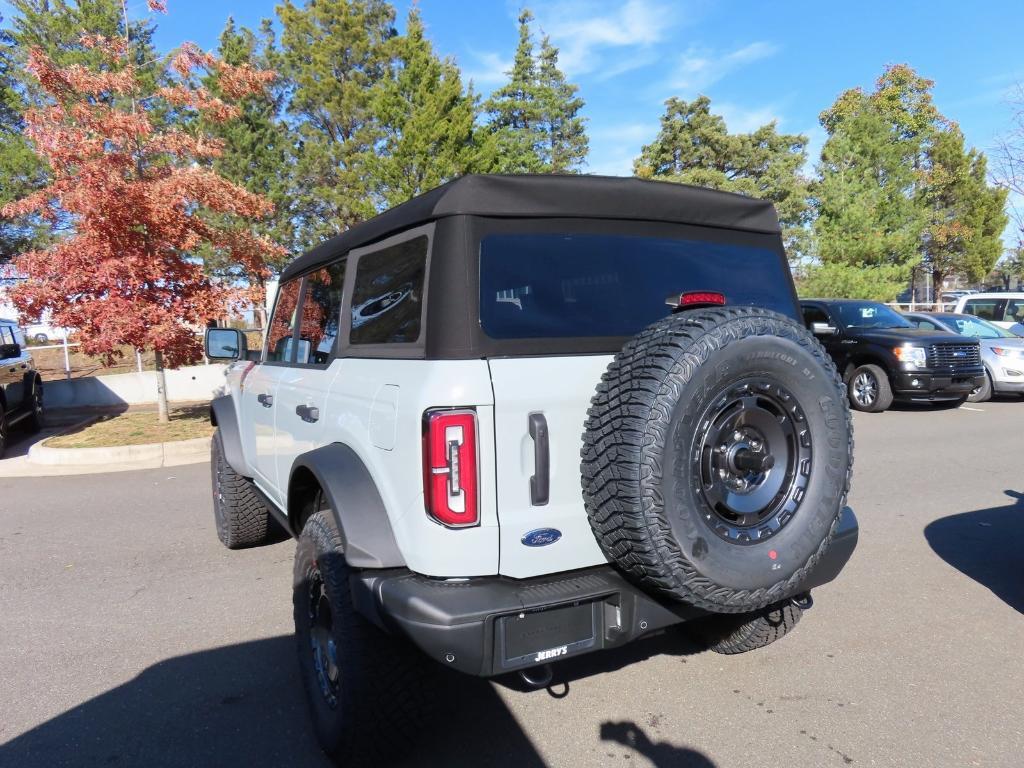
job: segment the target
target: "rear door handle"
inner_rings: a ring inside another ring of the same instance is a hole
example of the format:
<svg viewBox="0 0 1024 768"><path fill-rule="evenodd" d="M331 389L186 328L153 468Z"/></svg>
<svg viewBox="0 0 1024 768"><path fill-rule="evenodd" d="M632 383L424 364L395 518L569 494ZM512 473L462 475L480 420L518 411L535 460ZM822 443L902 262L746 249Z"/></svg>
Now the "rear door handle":
<svg viewBox="0 0 1024 768"><path fill-rule="evenodd" d="M295 412L304 422L315 423L319 418L319 411L317 407L305 405L298 405Z"/></svg>
<svg viewBox="0 0 1024 768"><path fill-rule="evenodd" d="M265 407L272 407L273 403L273 396L268 394L257 394L257 401Z"/></svg>
<svg viewBox="0 0 1024 768"><path fill-rule="evenodd" d="M550 472L550 454L548 428L545 416L541 413L531 413L528 417L529 434L533 441L534 448L535 473L530 480L531 505L536 506L542 506L547 504L549 500Z"/></svg>

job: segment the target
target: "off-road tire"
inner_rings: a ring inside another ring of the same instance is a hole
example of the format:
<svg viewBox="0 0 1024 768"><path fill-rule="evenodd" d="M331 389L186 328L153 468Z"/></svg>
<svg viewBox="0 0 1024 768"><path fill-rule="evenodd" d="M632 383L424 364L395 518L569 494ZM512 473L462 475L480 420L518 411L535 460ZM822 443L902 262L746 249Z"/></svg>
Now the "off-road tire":
<svg viewBox="0 0 1024 768"><path fill-rule="evenodd" d="M993 392L993 384L990 376L986 371L985 376L985 380L982 386L976 391L971 393L967 398L968 402L976 403L985 402L991 399Z"/></svg>
<svg viewBox="0 0 1024 768"><path fill-rule="evenodd" d="M875 413L887 410L892 404L894 397L889 379L885 371L879 366L872 364L866 364L854 369L847 382L847 392L851 407L858 411ZM861 400L855 390L860 376L868 376L875 382L876 394L870 402Z"/></svg>
<svg viewBox="0 0 1024 768"><path fill-rule="evenodd" d="M323 750L342 766L383 766L410 750L419 734L429 703L426 697L436 694L429 677L434 673L431 661L403 639L383 632L360 615L353 606L349 582L352 571L344 559L341 539L324 510L310 515L298 540L294 563L293 602L298 660L314 727ZM311 586L329 602L330 636L336 650L337 691L330 688L331 678L326 679L329 695L320 687L326 683L316 665L313 604L322 601L311 596Z"/></svg>
<svg viewBox="0 0 1024 768"><path fill-rule="evenodd" d="M211 443L211 465L214 514L218 539L229 549L239 549L258 546L280 539L280 531L264 501L260 497L249 480L236 473L228 463L225 457L221 432L218 427L214 433Z"/></svg>
<svg viewBox="0 0 1024 768"><path fill-rule="evenodd" d="M829 546L848 492L852 460L852 424L843 383L826 351L801 325L782 315L758 308L745 307L683 312L657 322L628 342L609 364L587 413L581 467L584 501L592 529L603 552L628 577L649 591L717 613L742 613L757 610L795 593ZM775 520L788 515L771 534L755 530L756 539L724 539L709 506L700 499L699 466L691 457L705 414L722 399L722 392L746 389L752 376L761 378L779 391L788 390L805 424L795 455L805 450L810 459L797 470L803 490L794 509L781 508Z"/></svg>
<svg viewBox="0 0 1024 768"><path fill-rule="evenodd" d="M780 639L795 627L802 615L803 610L791 601L787 600L778 604L767 607L753 614L743 614L726 616L720 615L692 623L692 630L703 643L712 651L727 655L743 653L764 647Z"/></svg>

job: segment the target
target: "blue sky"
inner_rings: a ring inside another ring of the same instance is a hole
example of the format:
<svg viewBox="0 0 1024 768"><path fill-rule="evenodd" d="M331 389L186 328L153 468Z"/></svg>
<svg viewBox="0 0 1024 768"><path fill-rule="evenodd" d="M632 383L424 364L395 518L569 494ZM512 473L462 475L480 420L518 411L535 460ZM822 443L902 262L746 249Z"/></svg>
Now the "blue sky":
<svg viewBox="0 0 1024 768"><path fill-rule="evenodd" d="M886 64L905 62L935 81L935 99L941 111L961 124L970 144L989 151L1010 120L1007 91L1024 76L1019 37L1024 24L1024 3L1007 1L986 3L948 2L711 2L707 0L536 0L530 4L539 25L561 50L562 67L581 88L591 141L590 173L628 174L641 145L654 137L666 97L707 94L732 130L748 130L774 118L782 130L808 134L815 155L824 137L816 118L843 89L858 85L869 87ZM420 0L419 4L431 38L440 54L452 56L484 95L501 82L516 43L516 17L522 3L499 0ZM169 15L157 17L159 46L166 50L188 39L211 49L228 15L249 26L274 13L275 0L168 0ZM145 0L128 0L132 17L145 13ZM409 1L396 2L402 24Z"/></svg>

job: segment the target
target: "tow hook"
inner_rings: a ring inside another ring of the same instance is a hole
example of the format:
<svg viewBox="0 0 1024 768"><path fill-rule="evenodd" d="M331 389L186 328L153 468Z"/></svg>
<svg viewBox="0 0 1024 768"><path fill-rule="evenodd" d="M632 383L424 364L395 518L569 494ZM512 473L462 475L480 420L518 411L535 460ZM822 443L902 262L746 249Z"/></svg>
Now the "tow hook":
<svg viewBox="0 0 1024 768"><path fill-rule="evenodd" d="M809 592L792 597L790 601L793 605L804 611L809 610L813 605L813 600Z"/></svg>
<svg viewBox="0 0 1024 768"><path fill-rule="evenodd" d="M553 669L551 664L545 664L543 665L522 670L518 673L525 684L534 689L540 689L547 688L551 684L553 677Z"/></svg>

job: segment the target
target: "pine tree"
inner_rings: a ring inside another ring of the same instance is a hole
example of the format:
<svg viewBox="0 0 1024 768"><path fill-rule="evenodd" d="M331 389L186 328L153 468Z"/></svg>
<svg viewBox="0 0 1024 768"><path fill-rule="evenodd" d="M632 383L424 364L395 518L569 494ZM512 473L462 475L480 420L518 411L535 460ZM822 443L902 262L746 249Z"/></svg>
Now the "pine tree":
<svg viewBox="0 0 1024 768"><path fill-rule="evenodd" d="M489 118L488 124L497 144L497 163L493 171L501 173L539 173L545 170L542 148L544 144L542 93L538 81L538 69L534 54L534 45L530 25L534 18L529 10L524 9L519 16L519 40L509 75L509 82L493 92L483 107Z"/></svg>
<svg viewBox="0 0 1024 768"><path fill-rule="evenodd" d="M538 78L541 106L541 126L545 139L542 145L541 156L547 171L558 173L577 170L584 162L588 152L588 140L585 129L585 119L578 114L584 106L584 100L578 96L579 86L568 82L558 66L558 49L552 45L549 37L545 35L541 42L539 59Z"/></svg>
<svg viewBox="0 0 1024 768"><path fill-rule="evenodd" d="M915 142L893 131L892 125L862 93L858 107L850 94L843 94L843 119L836 121L821 121L833 131L823 148L819 170L820 178L814 189L818 214L814 224L814 232L821 264L811 270L802 290L808 293L890 301L906 286L911 270L920 260L920 238L924 223L921 207L911 192L916 179L912 159L916 150Z"/></svg>
<svg viewBox="0 0 1024 768"><path fill-rule="evenodd" d="M958 126L939 112L932 99L933 82L917 74L911 67L903 64L888 67L878 79L871 94L855 88L841 94L833 106L821 114L821 123L834 138L843 134L862 135L869 119L877 136L862 143L858 164L864 174L858 180L830 177L848 172L823 161L821 189L827 192L859 183L863 186L861 201L876 198L881 202L873 211L860 210L859 240L867 249L896 239L899 245L889 253L892 281L921 261L939 290L947 276L955 274L977 281L990 271L1001 251L1000 233L1005 225L1005 194L989 186L986 180L987 159L980 151L966 149ZM852 262L819 237L822 260L835 271L837 263L850 266ZM881 293L892 299L902 288L891 282ZM835 200L818 201L821 211L836 206ZM887 154L873 145L887 140L891 145ZM846 237L851 231L840 228L833 236ZM897 170L895 151L902 156ZM877 258L864 263L878 266ZM842 207L845 192L837 198ZM893 193L902 184L898 196Z"/></svg>
<svg viewBox="0 0 1024 768"><path fill-rule="evenodd" d="M960 275L972 281L980 281L991 272L1002 253L1001 234L1008 221L1005 210L1006 190L988 186L987 177L987 161L985 155L974 149L966 151L963 133L954 125L936 135L928 152L928 171L921 186L920 195L926 211L927 221L924 243L924 262L931 270L936 291L940 290L946 277L951 274Z"/></svg>
<svg viewBox="0 0 1024 768"><path fill-rule="evenodd" d="M453 61L439 59L424 34L424 27L418 10L414 8L408 15L406 33L389 41L394 69L392 76L380 88L372 110L382 132L381 150L369 164L382 207L394 206L474 168L478 163L479 148L475 145L477 108L473 94L464 92L459 71Z"/></svg>
<svg viewBox="0 0 1024 768"><path fill-rule="evenodd" d="M0 208L14 200L25 196L45 183L45 166L35 155L22 134L24 126L23 116L26 106L18 81L19 64L16 59L14 41L7 30L0 29ZM39 218L30 218L19 222L0 220L0 265L4 264L19 253L39 246L44 242L47 228Z"/></svg>
<svg viewBox="0 0 1024 768"><path fill-rule="evenodd" d="M257 233L283 246L290 246L294 237L287 186L287 172L290 150L289 134L280 118L285 84L279 79L269 88L240 100L236 105L240 111L238 118L229 122L203 119L202 130L223 142L221 154L213 160L213 168L219 175L272 202L275 208L274 215L253 225ZM230 66L268 70L274 51L274 35L271 20L263 20L258 34L245 27L237 28L233 19L229 18L220 36L218 54L220 59ZM224 96L215 70L204 83L216 97ZM214 272L230 271L235 265L218 264L213 254L207 254L207 267ZM271 262L267 265L276 271L281 269L289 256L283 252L281 262Z"/></svg>
<svg viewBox="0 0 1024 768"><path fill-rule="evenodd" d="M287 170L297 247L310 246L375 214L376 210L372 179L368 171L383 135L372 111L390 71L388 41L395 35L393 7L382 0L318 0L300 8L287 0L276 9L282 26L280 52L273 57L274 68L290 84L287 110L295 129L295 151Z"/></svg>
<svg viewBox="0 0 1024 768"><path fill-rule="evenodd" d="M771 200L775 203L783 229L787 248L792 258L805 251L806 224L809 212L807 201L808 183L801 172L806 156L806 136L779 133L774 121L746 134L730 134L723 118L711 111L711 101L704 95L690 102L677 98L668 99L659 132L652 143L644 146L634 165L634 173L643 178L655 178L734 192Z"/></svg>

